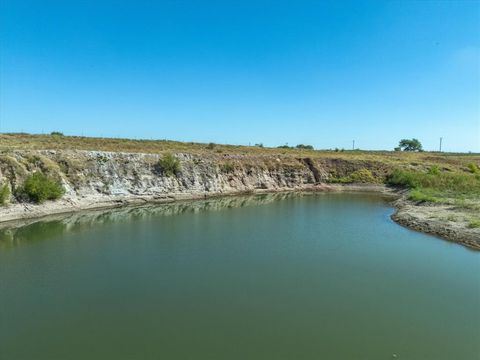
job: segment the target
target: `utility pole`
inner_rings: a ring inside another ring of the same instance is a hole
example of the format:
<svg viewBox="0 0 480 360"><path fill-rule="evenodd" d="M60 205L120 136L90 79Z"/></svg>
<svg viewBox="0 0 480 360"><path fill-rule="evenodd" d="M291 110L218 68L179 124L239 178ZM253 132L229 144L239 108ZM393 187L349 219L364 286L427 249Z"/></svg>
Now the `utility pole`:
<svg viewBox="0 0 480 360"><path fill-rule="evenodd" d="M442 143L443 137L440 137L439 152L442 152Z"/></svg>
<svg viewBox="0 0 480 360"><path fill-rule="evenodd" d="M355 140L352 140L352 150L355 150Z"/></svg>

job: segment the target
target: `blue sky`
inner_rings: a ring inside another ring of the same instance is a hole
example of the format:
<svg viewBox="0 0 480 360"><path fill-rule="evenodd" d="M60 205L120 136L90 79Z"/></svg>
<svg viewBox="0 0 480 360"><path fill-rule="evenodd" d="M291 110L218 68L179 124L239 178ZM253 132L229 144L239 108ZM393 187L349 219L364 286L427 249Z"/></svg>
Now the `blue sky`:
<svg viewBox="0 0 480 360"><path fill-rule="evenodd" d="M147 138L240 144L263 143L268 146L304 143L320 148L350 148L353 140L362 149L392 149L401 138L418 137L427 149L437 149L440 136L444 137L444 149L448 151L480 151L480 1L435 2L421 1L356 2L285 1L85 1L81 2L2 0L0 15L0 131L41 133L56 130L78 135Z"/></svg>

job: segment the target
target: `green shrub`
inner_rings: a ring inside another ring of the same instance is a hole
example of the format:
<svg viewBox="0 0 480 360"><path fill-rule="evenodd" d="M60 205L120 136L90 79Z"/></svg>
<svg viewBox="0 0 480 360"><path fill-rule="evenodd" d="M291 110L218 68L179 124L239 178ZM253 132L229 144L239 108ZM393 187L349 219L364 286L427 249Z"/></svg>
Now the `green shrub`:
<svg viewBox="0 0 480 360"><path fill-rule="evenodd" d="M221 165L221 171L225 173L233 173L235 169L235 165L231 162L227 162Z"/></svg>
<svg viewBox="0 0 480 360"><path fill-rule="evenodd" d="M353 183L377 183L379 182L378 178L375 177L369 169L368 169L362 168L364 169L360 169L353 172L348 176L344 177L335 177L330 180L330 182L337 183L346 183L344 184Z"/></svg>
<svg viewBox="0 0 480 360"><path fill-rule="evenodd" d="M432 165L428 171L429 174L432 175L440 175L441 172L439 166L437 165Z"/></svg>
<svg viewBox="0 0 480 360"><path fill-rule="evenodd" d="M181 168L180 162L175 156L170 153L167 153L159 160L158 165L161 169L163 173L167 176L177 175L180 172Z"/></svg>
<svg viewBox="0 0 480 360"><path fill-rule="evenodd" d="M472 162L467 165L468 169L469 167L470 172L474 174L478 174L480 173L480 169L478 165L476 163Z"/></svg>
<svg viewBox="0 0 480 360"><path fill-rule="evenodd" d="M421 190L420 190L415 189L410 191L409 196L408 195L409 200L423 202L438 202L438 199L435 197L426 193Z"/></svg>
<svg viewBox="0 0 480 360"><path fill-rule="evenodd" d="M378 182L378 181L369 169L361 169L352 173L349 177L352 183L374 183Z"/></svg>
<svg viewBox="0 0 480 360"><path fill-rule="evenodd" d="M57 131L52 131L50 135L55 136L63 136L65 135L61 132Z"/></svg>
<svg viewBox="0 0 480 360"><path fill-rule="evenodd" d="M473 219L471 220L470 220L467 226L469 227L467 228L480 228L480 219Z"/></svg>
<svg viewBox="0 0 480 360"><path fill-rule="evenodd" d="M212 142L210 143L206 146L207 149L212 150L215 148L216 144Z"/></svg>
<svg viewBox="0 0 480 360"><path fill-rule="evenodd" d="M35 173L26 178L22 188L18 192L18 196L23 199L37 203L42 203L47 200L54 200L58 199L63 196L64 190L60 182L56 180L46 176L41 173Z"/></svg>
<svg viewBox="0 0 480 360"><path fill-rule="evenodd" d="M5 205L8 201L10 197L10 190L7 184L4 184L0 185L0 205Z"/></svg>

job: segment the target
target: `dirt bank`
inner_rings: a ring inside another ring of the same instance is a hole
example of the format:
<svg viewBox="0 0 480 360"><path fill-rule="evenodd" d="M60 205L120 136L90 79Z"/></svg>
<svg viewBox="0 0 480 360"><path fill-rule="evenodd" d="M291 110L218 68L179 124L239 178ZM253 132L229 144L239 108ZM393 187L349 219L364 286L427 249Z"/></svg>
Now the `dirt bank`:
<svg viewBox="0 0 480 360"><path fill-rule="evenodd" d="M471 211L450 205L446 205L423 203L414 203L402 197L394 203L396 211L391 217L395 222L409 228L425 233L434 235L452 242L458 243L476 250L480 250L480 227L470 227L468 219L472 216Z"/></svg>
<svg viewBox="0 0 480 360"><path fill-rule="evenodd" d="M181 168L174 176L164 173L158 164L162 154L67 150L44 150L24 151L16 150L0 154L0 181L8 185L12 194L7 205L0 208L0 223L14 220L39 218L43 216L87 210L153 203L163 203L191 199L203 199L215 196L302 191L371 191L384 194L394 194L401 199L393 203L397 210L391 218L402 225L480 250L480 228L470 228L468 221L470 215L467 210L451 206L429 205L409 202L403 193L376 184L331 184L335 179L344 178L355 171L367 169L379 184L389 170L388 164L377 161L334 159L269 155L203 154L175 153L175 157L180 160ZM60 180L66 192L60 200L37 205L18 201L13 194L18 186L31 174L38 171Z"/></svg>

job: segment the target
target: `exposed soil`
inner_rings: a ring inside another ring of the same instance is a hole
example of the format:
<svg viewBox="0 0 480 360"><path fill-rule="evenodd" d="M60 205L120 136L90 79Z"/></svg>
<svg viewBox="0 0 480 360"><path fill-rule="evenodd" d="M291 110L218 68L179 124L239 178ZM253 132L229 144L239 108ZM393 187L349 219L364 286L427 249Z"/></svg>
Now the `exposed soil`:
<svg viewBox="0 0 480 360"><path fill-rule="evenodd" d="M328 184L335 178L347 176L354 171L367 169L375 179L381 180L389 170L389 163L362 159L323 158L234 154L206 154L174 153L181 163L181 171L175 176L165 175L159 165L160 154L67 150L35 150L27 151L15 150L0 154L0 182L8 185L12 192L30 174L39 171L60 180L66 192L61 200L38 205L19 202L12 196L8 205L0 208L0 223L14 220L38 218L49 215L92 209L108 208L149 203L161 203L189 199L202 199L210 197L251 193L275 193L297 191L367 191L395 195L398 199L393 204L396 209L393 220L412 229L432 234L480 251L480 229L469 222L472 217L472 210L453 206L411 202L406 200L407 195L398 190L388 188L382 185L356 184Z"/></svg>

